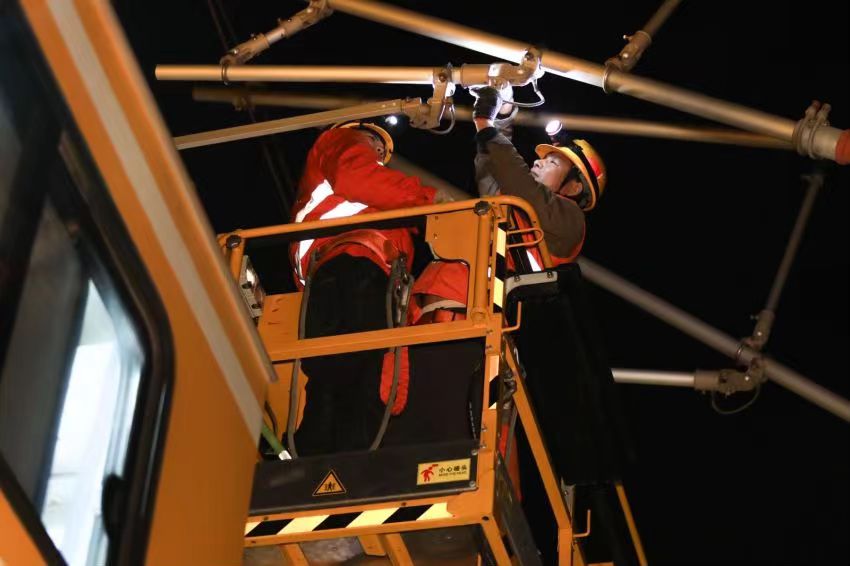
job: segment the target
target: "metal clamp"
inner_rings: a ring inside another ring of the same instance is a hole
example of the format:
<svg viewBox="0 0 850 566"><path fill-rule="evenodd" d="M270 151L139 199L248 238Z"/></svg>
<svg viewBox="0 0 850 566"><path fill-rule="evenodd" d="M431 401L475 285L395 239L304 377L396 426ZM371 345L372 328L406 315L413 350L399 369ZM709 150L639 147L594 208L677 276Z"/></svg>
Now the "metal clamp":
<svg viewBox="0 0 850 566"><path fill-rule="evenodd" d="M619 70L614 65L610 65L606 64L602 76L602 80L601 84L603 92L610 95L612 91L609 87L609 80L612 73Z"/></svg>
<svg viewBox="0 0 850 566"><path fill-rule="evenodd" d="M433 130L439 126L446 108L451 111L453 121L449 131L454 123L454 113L452 97L455 91L455 85L453 81L453 71L450 64L445 67L433 69L433 95L423 104L404 110L410 121L410 127ZM438 133L448 133L448 131L443 131Z"/></svg>
<svg viewBox="0 0 850 566"><path fill-rule="evenodd" d="M542 58L543 54L541 50L536 47L532 46L527 49L519 65L521 72L518 74L524 74L528 77L528 81L537 80L545 74L545 71L542 65Z"/></svg>
<svg viewBox="0 0 850 566"><path fill-rule="evenodd" d="M541 63L542 53L538 48L530 47L525 53L519 64L515 65L507 63L497 63L489 66L488 77L488 84L501 90L511 86L521 87L534 82L545 74L544 70Z"/></svg>
<svg viewBox="0 0 850 566"><path fill-rule="evenodd" d="M828 116L832 105L815 100L811 104L806 110L803 118L796 123L792 136L792 144L800 155L807 156L813 159L821 157L815 149L814 142L817 131L822 127L829 126Z"/></svg>
<svg viewBox="0 0 850 566"><path fill-rule="evenodd" d="M605 63L606 67L613 67L619 70L626 72L630 71L637 63L645 50L649 47L652 42L652 38L650 34L643 30L639 30L632 35L624 35L623 39L628 42L623 48L617 56L608 59Z"/></svg>

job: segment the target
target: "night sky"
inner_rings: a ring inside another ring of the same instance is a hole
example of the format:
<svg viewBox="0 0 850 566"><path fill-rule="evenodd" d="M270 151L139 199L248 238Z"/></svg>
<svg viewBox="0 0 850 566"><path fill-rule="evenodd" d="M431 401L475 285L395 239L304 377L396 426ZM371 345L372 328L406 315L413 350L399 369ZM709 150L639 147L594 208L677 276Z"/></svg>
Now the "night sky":
<svg viewBox="0 0 850 566"><path fill-rule="evenodd" d="M619 385L638 460L625 482L651 564L850 564L850 425L769 382L752 408L731 417L714 413L709 398L691 390ZM799 176L811 171L815 163L792 152L575 132L593 143L606 160L610 178L604 199L590 217L584 255L732 336L750 335L753 315L763 307L805 191ZM633 72L637 74L797 120L813 98L832 103L831 124L850 129L850 10L847 2L741 2L683 1ZM767 354L844 397L850 397L848 373L848 167L830 166L778 310ZM227 105L192 102L190 83L157 83L152 76L156 63L214 64L224 52L209 7L225 12L221 27L230 46L230 27L241 42L305 6L296 0L272 2L125 0L115 6L173 135L245 123L249 117ZM317 132L313 130L186 151L183 157L216 232L285 222L304 157ZM394 4L599 63L620 51L623 35L641 28L660 1L510 3L396 0ZM273 48L252 64L424 66L494 62L494 58L339 13ZM729 359L594 286L591 293L612 367L682 371L733 367ZM548 74L539 81L547 102L543 111L645 119L679 124L714 125L696 117ZM460 122L448 137L402 127L395 132L397 153L464 189L472 190L474 145L472 124ZM277 84L272 89L389 99L430 94L428 86ZM520 152L530 159L534 144L547 141L544 132L518 128L514 140ZM275 118L304 112L257 108L256 119ZM459 87L455 102L468 106L472 98ZM530 100L530 89L521 89L516 98Z"/></svg>

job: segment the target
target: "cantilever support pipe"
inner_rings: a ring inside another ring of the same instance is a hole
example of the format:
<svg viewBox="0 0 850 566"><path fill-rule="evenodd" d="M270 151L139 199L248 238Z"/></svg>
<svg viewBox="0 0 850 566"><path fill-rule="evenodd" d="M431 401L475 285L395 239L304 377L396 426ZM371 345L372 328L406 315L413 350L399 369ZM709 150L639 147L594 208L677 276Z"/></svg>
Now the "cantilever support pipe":
<svg viewBox="0 0 850 566"><path fill-rule="evenodd" d="M566 55L551 51L543 53L542 62L545 70L554 74L631 96L747 130L771 136L787 142L794 142L795 121L679 88ZM378 2L357 0L328 0L330 6L335 10L467 48L519 64L530 46L526 43L508 39L443 20ZM812 156L833 160L842 164L850 163L850 130L843 130L823 125L811 134L811 149Z"/></svg>
<svg viewBox="0 0 850 566"><path fill-rule="evenodd" d="M764 135L738 130L666 124L649 121L607 117L566 114L536 113L520 111L513 120L515 125L525 127L543 127L551 120L559 120L569 131L592 132L619 135L636 136L696 142L723 144L774 149L794 150L789 143ZM234 89L222 87L195 87L192 94L195 100L200 101L229 103L240 109L249 106L278 106L316 109L337 108L367 103L372 101L351 97L303 93L254 91L247 89ZM455 105L456 120L471 121L471 108Z"/></svg>
<svg viewBox="0 0 850 566"><path fill-rule="evenodd" d="M409 84L433 85L435 67L389 67L367 66L267 66L249 65L245 66L193 65L156 65L155 75L158 80L165 81L247 82L307 82Z"/></svg>
<svg viewBox="0 0 850 566"><path fill-rule="evenodd" d="M456 67L393 67L371 66L256 66L226 65L156 65L155 70L156 80L169 81L242 82L307 82L405 84L434 84L436 77L460 86L469 87L485 84L507 84L515 86L523 86L543 75L536 62L529 63L525 57L521 65L511 65L506 63L492 64L466 64Z"/></svg>
<svg viewBox="0 0 850 566"><path fill-rule="evenodd" d="M619 383L628 384L655 385L690 388L694 388L695 384L695 374L693 373L646 370L624 369L614 368L612 371L615 382Z"/></svg>
<svg viewBox="0 0 850 566"><path fill-rule="evenodd" d="M372 117L398 113L414 114L422 108L421 99L399 99L368 104L335 110L238 126L174 137L175 146L180 150L247 139L335 123L339 121Z"/></svg>
<svg viewBox="0 0 850 566"><path fill-rule="evenodd" d="M236 65L245 63L267 49L273 44L282 39L287 38L313 25L331 14L331 10L327 6L326 0L310 0L310 5L286 20L279 20L277 26L268 32L255 35L250 39L229 50L221 59L220 64L225 65Z"/></svg>
<svg viewBox="0 0 850 566"><path fill-rule="evenodd" d="M747 340L747 345L757 350L761 351L769 338L774 321L779 300L800 243L817 195L824 182L824 173L817 169L813 174L803 176L807 183L807 190L784 254L768 297L765 308L758 314L757 321L752 334Z"/></svg>
<svg viewBox="0 0 850 566"><path fill-rule="evenodd" d="M628 42L616 57L612 57L606 61L606 65L610 65L622 71L628 71L632 70L651 43L655 34L676 8L681 0L665 0L647 24L631 36L623 36Z"/></svg>
<svg viewBox="0 0 850 566"><path fill-rule="evenodd" d="M726 355L748 365L756 358L760 357L765 373L771 380L844 420L850 422L850 401L832 392L776 361L766 357L761 357L761 353L743 345L738 341L691 315L627 281L585 258L580 258L578 262L585 277L599 286L642 309L683 332Z"/></svg>

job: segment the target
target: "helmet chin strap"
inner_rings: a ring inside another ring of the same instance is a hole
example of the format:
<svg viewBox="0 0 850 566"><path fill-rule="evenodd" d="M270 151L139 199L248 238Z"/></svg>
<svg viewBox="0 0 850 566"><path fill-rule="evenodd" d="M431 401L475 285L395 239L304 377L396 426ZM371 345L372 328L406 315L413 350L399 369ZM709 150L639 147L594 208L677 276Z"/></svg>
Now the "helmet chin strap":
<svg viewBox="0 0 850 566"><path fill-rule="evenodd" d="M582 178L582 190L579 194L572 197L577 203L579 207L583 210L590 204L591 198L591 191L587 183Z"/></svg>
<svg viewBox="0 0 850 566"><path fill-rule="evenodd" d="M572 169L568 174L558 191L557 194L575 201L580 208L583 209L590 203L591 195L591 190L584 176L577 169ZM581 184L582 190L574 195L566 194L565 189L568 183L573 180L578 180ZM576 174L572 174L574 170Z"/></svg>
<svg viewBox="0 0 850 566"><path fill-rule="evenodd" d="M556 194L575 200L580 200L588 190L586 181L581 173L574 164L567 173ZM582 188L582 190L575 194L567 194L566 190L568 185L571 181L580 181Z"/></svg>

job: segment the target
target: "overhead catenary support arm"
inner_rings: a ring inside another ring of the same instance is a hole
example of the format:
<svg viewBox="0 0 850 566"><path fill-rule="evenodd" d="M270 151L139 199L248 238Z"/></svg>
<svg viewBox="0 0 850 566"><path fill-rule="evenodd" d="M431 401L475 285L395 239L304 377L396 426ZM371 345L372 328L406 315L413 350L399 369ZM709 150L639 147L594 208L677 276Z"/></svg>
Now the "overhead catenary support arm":
<svg viewBox="0 0 850 566"><path fill-rule="evenodd" d="M727 369L715 370L698 370L689 373L652 370L620 369L612 369L613 378L616 383L690 388L702 392L715 392L729 396L735 393L755 391L763 382L761 366L742 370Z"/></svg>
<svg viewBox="0 0 850 566"><path fill-rule="evenodd" d="M542 54L542 64L545 70L554 74L617 92L789 142L794 142L799 153L832 160L842 164L850 163L850 130L843 131L820 123L807 129L804 135L794 135L797 122L672 86L555 52L549 51ZM486 33L461 25L378 2L365 2L361 0L328 0L329 5L335 10L457 45L517 63L521 62L528 50L528 44Z"/></svg>
<svg viewBox="0 0 850 566"><path fill-rule="evenodd" d="M156 65L155 77L162 81L237 82L320 82L343 83L412 84L433 84L435 76L442 75L445 80L464 87L492 84L522 86L539 77L541 73L536 57L524 57L521 65L498 64L465 64L458 67L391 67L369 66L278 66L178 65Z"/></svg>
<svg viewBox="0 0 850 566"><path fill-rule="evenodd" d="M559 120L568 131L583 132L595 132L608 134L649 137L674 140L791 150L792 146L788 143L768 136L737 130L676 125L639 120L568 114L536 113L520 111L514 119L514 125L525 127L544 127L550 120ZM354 97L288 92L266 92L254 90L217 87L196 87L193 91L194 100L201 101L229 103L240 109L253 106L269 106L319 109L343 107L367 103L371 101ZM455 115L458 120L471 121L471 109L455 105Z"/></svg>
<svg viewBox="0 0 850 566"><path fill-rule="evenodd" d="M328 8L326 0L309 0L309 6L286 20L279 20L277 26L268 32L255 35L250 39L229 50L220 61L222 65L232 65L243 64L267 49L273 44L282 39L287 38L313 25L331 14L332 10Z"/></svg>
<svg viewBox="0 0 850 566"><path fill-rule="evenodd" d="M631 36L623 36L628 42L617 56L606 61L606 65L610 65L622 71L630 72L652 42L653 38L657 31L669 17L679 4L681 0L665 0L646 25Z"/></svg>
<svg viewBox="0 0 850 566"><path fill-rule="evenodd" d="M817 195L824 182L824 173L820 170L816 170L813 174L803 176L807 183L807 190L784 254L769 294L765 308L757 316L757 321L752 336L746 340L747 344L756 350L762 350L769 338L775 318L780 297L794 260Z"/></svg>
<svg viewBox="0 0 850 566"><path fill-rule="evenodd" d="M772 359L762 356L756 351L689 314L614 274L586 258L580 258L578 262L586 278L604 289L637 306L683 332L726 355L744 364L751 364L755 358L761 358L761 366L769 379L850 423L850 401L813 382L802 375Z"/></svg>
<svg viewBox="0 0 850 566"><path fill-rule="evenodd" d="M613 368L612 371L615 382L625 384L655 385L690 388L694 388L695 382L695 373L643 370Z"/></svg>
<svg viewBox="0 0 850 566"><path fill-rule="evenodd" d="M245 82L317 82L350 83L413 84L431 85L433 81L434 67L385 67L363 66L261 66L257 65L241 66L198 65L158 65L155 70L155 75L158 80L167 81Z"/></svg>
<svg viewBox="0 0 850 566"><path fill-rule="evenodd" d="M322 126L345 120L359 119L398 113L414 114L422 111L423 105L427 111L428 107L418 99L399 99L322 112L289 118L268 121L174 137L175 146L180 150L247 139L301 129Z"/></svg>

